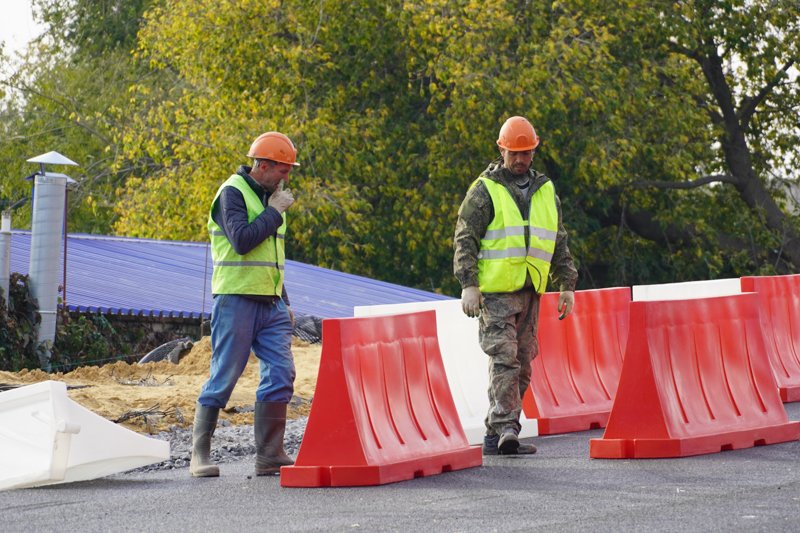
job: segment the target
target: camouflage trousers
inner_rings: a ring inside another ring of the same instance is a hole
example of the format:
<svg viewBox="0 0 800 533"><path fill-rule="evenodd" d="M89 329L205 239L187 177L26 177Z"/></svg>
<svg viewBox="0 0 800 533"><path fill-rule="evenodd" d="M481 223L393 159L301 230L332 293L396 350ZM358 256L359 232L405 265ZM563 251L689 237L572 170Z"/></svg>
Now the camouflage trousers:
<svg viewBox="0 0 800 533"><path fill-rule="evenodd" d="M540 298L535 290L527 288L514 293L483 293L483 307L479 321L479 339L481 348L489 357L489 408L485 421L488 435L499 434L507 427L521 428L519 421L522 408L522 397L530 384L531 376L531 362L538 352L537 330Z"/></svg>

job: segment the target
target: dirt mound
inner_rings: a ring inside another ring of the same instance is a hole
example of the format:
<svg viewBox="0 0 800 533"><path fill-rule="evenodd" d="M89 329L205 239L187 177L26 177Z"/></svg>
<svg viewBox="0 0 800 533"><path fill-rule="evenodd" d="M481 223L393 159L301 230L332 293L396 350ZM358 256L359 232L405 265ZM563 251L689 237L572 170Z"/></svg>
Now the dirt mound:
<svg viewBox="0 0 800 533"><path fill-rule="evenodd" d="M68 373L47 373L40 370L24 370L18 373L0 372L0 384L24 385L49 380L63 381L67 384L69 397L88 409L109 420L118 421L130 429L145 433L157 433L174 425L185 427L192 423L197 395L207 378L211 355L210 338L204 337L176 364L165 361L141 364L114 363L98 367L94 366L81 367ZM289 406L289 418L308 415L315 386L322 346L294 339L292 347L297 373L295 384L295 396ZM219 417L235 425L253 423L252 409L259 380L258 360L252 355L226 407Z"/></svg>

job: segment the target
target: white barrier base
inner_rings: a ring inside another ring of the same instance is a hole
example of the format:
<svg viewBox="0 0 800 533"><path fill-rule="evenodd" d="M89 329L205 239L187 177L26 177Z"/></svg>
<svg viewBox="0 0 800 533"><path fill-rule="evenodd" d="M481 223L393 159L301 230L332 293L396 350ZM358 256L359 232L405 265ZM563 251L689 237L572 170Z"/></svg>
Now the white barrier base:
<svg viewBox="0 0 800 533"><path fill-rule="evenodd" d="M167 460L170 455L169 442L146 437L111 422L79 405L68 397L65 382L46 381L0 393L0 490L89 480Z"/></svg>
<svg viewBox="0 0 800 533"><path fill-rule="evenodd" d="M463 313L460 300L440 300L435 301L367 306L358 306L354 308L354 317L361 317L409 313L426 310L435 310L439 346L453 400L468 442L470 445L482 444L486 428L484 422L489 406L487 393L488 387L488 357L480 347L478 337L478 319L468 317ZM528 419L523 412L520 419L521 427L520 438L534 437L538 435L538 424L536 419Z"/></svg>

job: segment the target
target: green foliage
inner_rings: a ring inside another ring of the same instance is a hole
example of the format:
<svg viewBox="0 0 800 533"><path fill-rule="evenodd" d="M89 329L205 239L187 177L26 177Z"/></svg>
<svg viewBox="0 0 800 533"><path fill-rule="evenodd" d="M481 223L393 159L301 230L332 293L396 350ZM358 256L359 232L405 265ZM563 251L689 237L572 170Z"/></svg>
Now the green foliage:
<svg viewBox="0 0 800 533"><path fill-rule="evenodd" d="M41 367L37 350L42 348L36 344L36 329L40 321L37 304L31 293L28 276L12 273L10 278L9 289L10 295L8 301L0 301L0 370L16 372L23 369L36 369ZM82 364L109 360L111 355L126 347L123 340L102 315L79 316L79 317L64 324L62 319L58 321L55 342L51 350L51 364L53 370L67 370Z"/></svg>
<svg viewBox="0 0 800 533"><path fill-rule="evenodd" d="M425 100L405 89L409 79L401 67L405 61L398 19L402 12L398 3L353 2L224 3L207 2L170 2L148 14L149 23L143 30L141 56L160 68L175 69L189 86L155 108L149 107L149 96L134 91L137 104L146 109L125 133L129 159L150 158L164 168L139 181L131 181L119 201L118 233L184 239L205 239L205 219L216 187L236 168L252 139L262 131L276 129L286 132L299 147L302 166L291 179L299 200L290 214L290 253L293 258L414 285L428 269L424 262L430 249L429 239L419 231L429 222L419 218L419 208L437 200L426 196L425 142L434 125L425 125ZM203 37L202 42L188 37L178 47L168 36L174 32ZM258 20L259 32L229 32L225 28L244 27ZM398 259L392 249L414 251ZM154 227L149 222L156 217L168 223Z"/></svg>
<svg viewBox="0 0 800 533"><path fill-rule="evenodd" d="M129 50L134 46L141 16L153 0L33 0L34 9L42 22L49 26L57 41L71 47L74 51L73 58L103 54L118 48Z"/></svg>
<svg viewBox="0 0 800 533"><path fill-rule="evenodd" d="M55 368L64 371L87 364L93 364L102 363L113 360L124 360L125 352L129 351L130 347L116 330L103 315L80 315L65 322L60 320L52 352Z"/></svg>
<svg viewBox="0 0 800 533"><path fill-rule="evenodd" d="M37 166L26 162L29 158L54 150L78 163L79 167L51 168L47 170L67 173L79 183L69 194L68 222L70 230L92 233L110 233L116 199L115 191L131 173L147 165L149 161L128 161L118 156L121 150L116 133L130 119L127 104L129 87L135 83L154 88L160 83L151 72L131 61L130 48L135 44L135 32L142 12L150 2L141 0L132 1L38 0L34 4L40 20L50 26L43 36L33 43L16 64L5 56L0 59L0 86L7 93L0 104L1 131L4 141L0 146L0 198L11 200L30 197L31 183L22 179L38 170ZM14 226L22 228L30 227L30 206L29 202L15 214Z"/></svg>
<svg viewBox="0 0 800 533"><path fill-rule="evenodd" d="M0 370L11 371L17 371L23 368L39 368L39 362L36 356L36 328L40 321L35 302L29 290L28 277L12 272L9 282L9 295L0 295Z"/></svg>
<svg viewBox="0 0 800 533"><path fill-rule="evenodd" d="M25 196L28 185L19 179L31 171L24 158L55 148L80 163L80 188L70 195L70 229L154 238L204 240L209 205L218 185L243 163L249 142L264 130L282 130L296 142L301 165L289 182L298 201L289 212L288 254L293 259L417 287L458 294L452 271L452 235L457 209L469 184L497 154L494 139L508 115L527 115L543 140L533 164L556 182L584 288L792 271L800 262L800 226L787 188L797 182L800 90L795 70L800 51L800 8L795 0L762 3L740 0L679 2L571 0L544 2L485 0L374 1L290 0L36 0L43 20L59 28L2 87L11 94L1 112L5 143L0 148L0 165L13 180L0 179L0 195L11 200Z"/></svg>

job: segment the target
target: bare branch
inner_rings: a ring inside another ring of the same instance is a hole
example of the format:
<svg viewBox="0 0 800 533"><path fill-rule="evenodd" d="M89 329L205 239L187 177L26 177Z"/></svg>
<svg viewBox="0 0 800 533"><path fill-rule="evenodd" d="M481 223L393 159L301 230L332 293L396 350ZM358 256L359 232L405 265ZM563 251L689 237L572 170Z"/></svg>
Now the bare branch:
<svg viewBox="0 0 800 533"><path fill-rule="evenodd" d="M762 87L756 95L752 97L747 97L743 100L743 104L738 113L737 112L742 127L746 129L757 107L772 91L781 81L785 76L787 72L796 61L796 58L791 58L775 75L764 87Z"/></svg>
<svg viewBox="0 0 800 533"><path fill-rule="evenodd" d="M77 106L71 99L67 98L68 104L64 101L60 100L33 87L24 83L18 86L5 81L0 81L0 84L5 85L11 88L32 94L44 99L48 100L68 112L79 113ZM69 119L65 119L69 122L85 130L107 144L111 144L111 139L99 131L88 124L79 120Z"/></svg>

